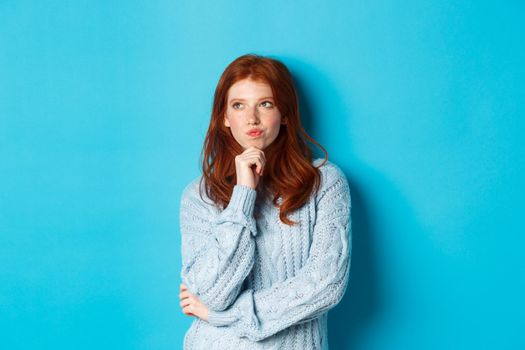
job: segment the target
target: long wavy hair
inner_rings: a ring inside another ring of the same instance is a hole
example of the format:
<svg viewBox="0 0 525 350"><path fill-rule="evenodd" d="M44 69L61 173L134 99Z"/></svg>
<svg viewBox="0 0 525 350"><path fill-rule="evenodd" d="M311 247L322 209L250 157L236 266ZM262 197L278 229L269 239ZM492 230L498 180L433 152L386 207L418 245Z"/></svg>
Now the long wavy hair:
<svg viewBox="0 0 525 350"><path fill-rule="evenodd" d="M300 120L297 94L291 74L285 65L277 59L253 54L247 54L239 57L229 64L221 76L215 91L210 122L201 154L203 176L200 185L204 179L207 196L223 209L228 205L236 182L235 156L245 151L233 137L229 128L224 125L224 116L227 105L227 96L230 87L238 81L247 78L270 85L276 105L282 117L287 119L287 124L281 124L278 136L264 151L266 159L264 175L260 177L257 189L258 194L269 198L273 195L272 204L280 209L279 219L287 225L293 225L298 223L287 218L288 214L301 207L307 202L311 194L319 189L321 178L319 167L326 163L328 155L325 149L305 132ZM307 140L321 148L325 156L323 163L317 167L313 165L312 152L306 141Z"/></svg>

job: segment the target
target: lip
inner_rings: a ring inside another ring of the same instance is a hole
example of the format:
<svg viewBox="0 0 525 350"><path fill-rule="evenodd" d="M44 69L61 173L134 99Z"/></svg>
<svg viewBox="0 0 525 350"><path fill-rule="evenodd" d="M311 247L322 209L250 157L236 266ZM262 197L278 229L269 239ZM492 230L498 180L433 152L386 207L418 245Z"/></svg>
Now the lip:
<svg viewBox="0 0 525 350"><path fill-rule="evenodd" d="M253 129L248 130L248 132L246 132L246 134L253 137L257 137L261 135L262 135L263 131L261 129L255 128L251 128Z"/></svg>

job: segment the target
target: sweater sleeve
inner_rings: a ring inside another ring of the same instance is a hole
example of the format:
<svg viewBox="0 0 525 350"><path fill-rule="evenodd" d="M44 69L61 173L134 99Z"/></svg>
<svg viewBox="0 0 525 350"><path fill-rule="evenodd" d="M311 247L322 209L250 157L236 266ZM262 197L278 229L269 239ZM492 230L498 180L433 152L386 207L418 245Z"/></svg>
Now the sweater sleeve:
<svg viewBox="0 0 525 350"><path fill-rule="evenodd" d="M200 197L198 190L198 184L192 183L184 189L181 199L180 215L182 262L181 278L183 283L187 286L189 292L195 295L211 310L224 310L234 302L238 295L242 284L252 267L255 248L256 225L253 215L256 191L249 187L235 184L229 204L223 211L218 214L213 213L207 205Z"/></svg>
<svg viewBox="0 0 525 350"><path fill-rule="evenodd" d="M208 322L216 327L229 327L240 337L245 337L253 341L260 341L292 325L302 323L316 318L339 303L345 292L349 276L351 248L351 207L349 186L344 174L339 170L335 174L336 179L320 193L317 205L317 216L313 231L313 238L308 259L305 264L294 277L274 284L269 288L255 291L251 289L244 290L230 308L221 312L209 311Z"/></svg>

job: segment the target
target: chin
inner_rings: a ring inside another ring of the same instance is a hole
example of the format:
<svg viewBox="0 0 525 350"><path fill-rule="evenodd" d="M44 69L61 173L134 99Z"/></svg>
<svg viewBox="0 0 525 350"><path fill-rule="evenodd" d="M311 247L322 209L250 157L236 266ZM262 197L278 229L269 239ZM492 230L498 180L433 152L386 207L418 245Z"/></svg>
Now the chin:
<svg viewBox="0 0 525 350"><path fill-rule="evenodd" d="M262 150L263 150L268 146L263 142L262 142L259 140L253 140L255 141L245 143L243 146L244 149L246 149L253 146L258 148Z"/></svg>

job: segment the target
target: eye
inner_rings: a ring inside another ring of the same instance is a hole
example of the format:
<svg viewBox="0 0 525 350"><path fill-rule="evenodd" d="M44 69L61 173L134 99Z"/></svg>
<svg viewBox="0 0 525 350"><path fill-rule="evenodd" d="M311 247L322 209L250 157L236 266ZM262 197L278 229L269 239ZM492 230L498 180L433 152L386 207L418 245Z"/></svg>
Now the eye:
<svg viewBox="0 0 525 350"><path fill-rule="evenodd" d="M273 107L273 103L270 101L264 101L260 104L264 106L262 107L266 107L270 108Z"/></svg>
<svg viewBox="0 0 525 350"><path fill-rule="evenodd" d="M233 104L232 103L232 108L237 109L239 109L241 105L241 104L237 102Z"/></svg>

